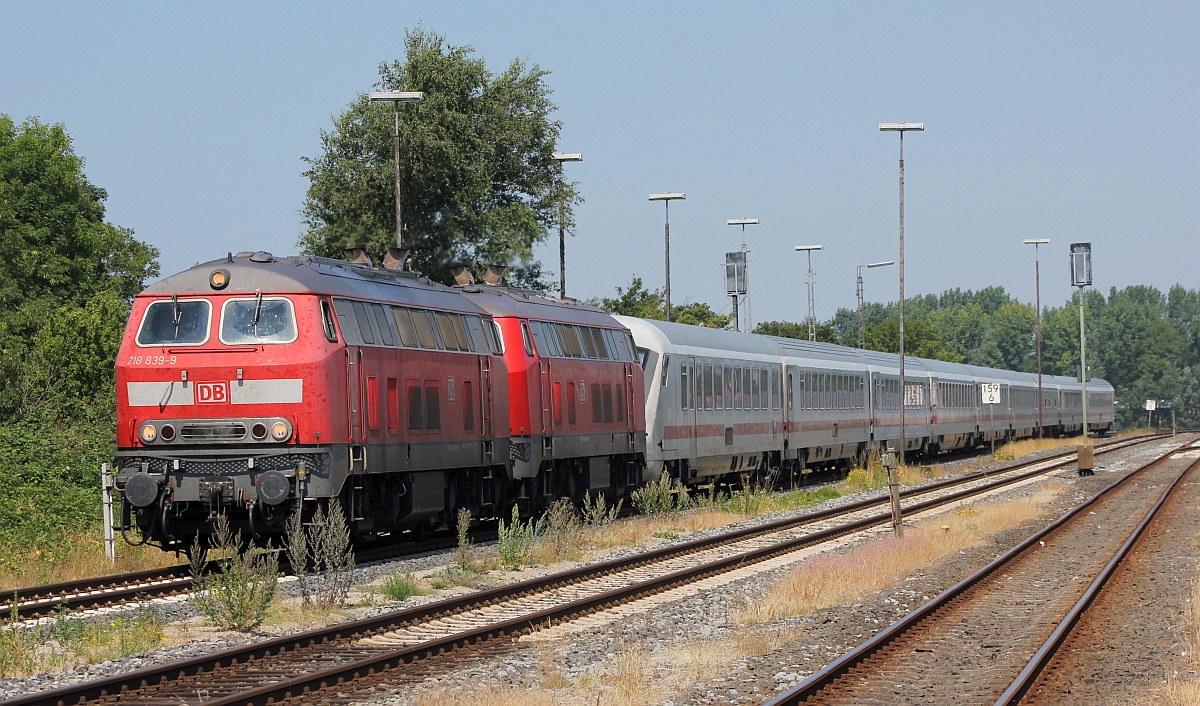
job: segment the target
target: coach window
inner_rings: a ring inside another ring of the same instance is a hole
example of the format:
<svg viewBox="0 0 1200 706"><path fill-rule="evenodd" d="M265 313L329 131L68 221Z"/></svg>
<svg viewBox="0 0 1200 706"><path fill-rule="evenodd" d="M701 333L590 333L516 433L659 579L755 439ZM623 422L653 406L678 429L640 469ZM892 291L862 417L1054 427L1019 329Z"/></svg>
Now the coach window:
<svg viewBox="0 0 1200 706"><path fill-rule="evenodd" d="M794 407L794 378L793 373L789 371L786 378L786 388L785 392L787 409L791 411Z"/></svg>
<svg viewBox="0 0 1200 706"><path fill-rule="evenodd" d="M680 377L679 394L681 410L688 410L689 377L689 372L686 364L680 364Z"/></svg>
<svg viewBox="0 0 1200 706"><path fill-rule="evenodd" d="M670 359L670 354L664 354L662 358L661 386L665 388L668 387L668 379Z"/></svg>
<svg viewBox="0 0 1200 706"><path fill-rule="evenodd" d="M416 331L418 342L421 348L431 349L435 349L439 348L433 329L432 323L430 319L430 312L419 310L411 310L411 316L414 327Z"/></svg>
<svg viewBox="0 0 1200 706"><path fill-rule="evenodd" d="M771 403L772 409L778 410L780 407L779 381L780 383L779 371L775 370L772 370L770 379L771 389Z"/></svg>
<svg viewBox="0 0 1200 706"><path fill-rule="evenodd" d="M702 389L703 399L703 410L714 410L713 387L713 368L710 364L703 367Z"/></svg>
<svg viewBox="0 0 1200 706"><path fill-rule="evenodd" d="M414 348L418 346L417 335L413 323L411 312L404 308L395 307L392 309L393 317L396 323L400 338L401 344L406 347Z"/></svg>
<svg viewBox="0 0 1200 706"><path fill-rule="evenodd" d="M742 374L743 370L740 366L733 369L733 399L734 409L739 410L745 409L743 397Z"/></svg>
<svg viewBox="0 0 1200 706"><path fill-rule="evenodd" d="M336 343L338 340L336 328L334 322L334 315L330 304L328 300L322 299L321 304L322 319L324 334L329 342Z"/></svg>
<svg viewBox="0 0 1200 706"><path fill-rule="evenodd" d="M391 346L396 346L395 337L394 337L385 312L382 305L377 304L370 305L384 345Z"/></svg>
<svg viewBox="0 0 1200 706"><path fill-rule="evenodd" d="M751 370L751 409L761 409L761 395L760 380L757 370Z"/></svg>
<svg viewBox="0 0 1200 706"><path fill-rule="evenodd" d="M253 344L280 343L290 343L297 339L297 330L291 301L283 298L265 298L260 295L252 298L227 300L223 306L219 339L226 344L248 343ZM171 312L171 304L166 302L167 312Z"/></svg>
<svg viewBox="0 0 1200 706"><path fill-rule="evenodd" d="M208 341L211 315L211 303L207 300L182 301L175 297L173 299L156 301L149 305L143 317L137 337L138 346L183 345L199 345Z"/></svg>

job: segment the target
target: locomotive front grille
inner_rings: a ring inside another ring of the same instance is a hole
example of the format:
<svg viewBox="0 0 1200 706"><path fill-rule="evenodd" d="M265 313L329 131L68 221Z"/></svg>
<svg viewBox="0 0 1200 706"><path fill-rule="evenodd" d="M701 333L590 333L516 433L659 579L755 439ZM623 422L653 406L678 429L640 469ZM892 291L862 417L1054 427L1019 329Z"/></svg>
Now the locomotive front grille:
<svg viewBox="0 0 1200 706"><path fill-rule="evenodd" d="M270 470L288 470L296 468L299 461L304 461L308 472L319 477L326 477L330 467L330 455L323 453L318 454L287 454L255 456L254 470L259 472ZM179 471L194 474L227 476L247 472L248 466L246 457L220 459L195 459L181 458ZM135 472L141 469L144 463L146 472L153 474L160 474L175 470L173 466L176 459L152 456L127 456L120 459L120 467Z"/></svg>
<svg viewBox="0 0 1200 706"><path fill-rule="evenodd" d="M245 439L247 431L246 425L240 422L213 421L215 422L193 422L185 424L180 428L179 435L182 440L199 442L218 441L235 441Z"/></svg>

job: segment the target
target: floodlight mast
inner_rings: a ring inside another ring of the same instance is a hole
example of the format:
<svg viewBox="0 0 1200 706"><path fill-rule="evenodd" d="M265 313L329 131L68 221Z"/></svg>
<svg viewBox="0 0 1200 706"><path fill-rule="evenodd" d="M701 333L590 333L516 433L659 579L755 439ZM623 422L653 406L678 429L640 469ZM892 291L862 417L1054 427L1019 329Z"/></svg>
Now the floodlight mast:
<svg viewBox="0 0 1200 706"><path fill-rule="evenodd" d="M1042 361L1041 319L1040 296L1040 276L1039 245L1044 244L1050 244L1051 240L1047 238L1032 238L1023 240L1023 244L1031 244L1035 246L1035 288L1036 326L1036 341L1038 384L1038 438L1043 437L1043 410L1044 406L1043 393Z"/></svg>
<svg viewBox="0 0 1200 706"><path fill-rule="evenodd" d="M899 329L899 384L900 388L899 419L900 432L899 455L899 465L904 467L906 449L905 410L907 399L905 375L904 255L904 179L903 136L905 131L924 131L924 123L907 123L902 121L893 123L879 123L879 130L886 132L898 132L900 139L899 164ZM889 485L892 498L894 532L899 537L902 533L898 489L898 477L894 471L889 473Z"/></svg>
<svg viewBox="0 0 1200 706"><path fill-rule="evenodd" d="M559 193L559 229L560 251L560 298L566 298L565 279L565 191L560 184ZM578 162L583 161L582 153L554 153L551 157L561 164L568 162Z"/></svg>
<svg viewBox="0 0 1200 706"><path fill-rule="evenodd" d="M806 252L808 260L807 278L808 302L808 317L809 340L816 341L815 310L814 285L814 275L812 267L811 255L813 251L823 249L823 245L808 245L796 246L794 250Z"/></svg>
<svg viewBox="0 0 1200 706"><path fill-rule="evenodd" d="M403 245L402 197L401 182L400 142L399 121L399 105L403 103L418 102L425 98L425 93L417 91L373 91L368 94L369 102L373 103L390 102L394 107L394 140L395 188L396 238L395 253L389 252L398 269L403 269L407 253Z"/></svg>
<svg viewBox="0 0 1200 706"><path fill-rule="evenodd" d="M865 310L864 291L862 275L862 271L864 267L871 269L876 268L893 265L894 261L879 262L856 266L856 292L858 308L858 346L861 350L865 348Z"/></svg>
<svg viewBox="0 0 1200 706"><path fill-rule="evenodd" d="M743 266L745 291L741 300L746 311L745 322L745 327L748 332L752 329L750 310L748 275L748 251L745 236L745 225L756 225L760 222L758 218L743 218L739 219L727 219L727 225L741 225L741 250L743 254ZM741 330L739 319L739 307L738 294L731 295L733 300L733 310L736 330Z"/></svg>
<svg viewBox="0 0 1200 706"><path fill-rule="evenodd" d="M663 192L665 193L650 194L647 200L664 202L665 209L664 232L665 276L665 288L664 293L665 301L666 321L671 322L670 275L669 234L669 203L673 200L684 200L686 197L685 193L679 192Z"/></svg>

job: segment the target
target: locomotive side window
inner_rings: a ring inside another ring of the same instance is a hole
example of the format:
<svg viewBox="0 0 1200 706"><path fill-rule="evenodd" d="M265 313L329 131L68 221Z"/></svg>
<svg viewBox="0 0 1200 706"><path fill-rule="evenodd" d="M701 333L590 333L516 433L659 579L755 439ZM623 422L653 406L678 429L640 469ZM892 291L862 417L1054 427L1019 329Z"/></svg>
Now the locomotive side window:
<svg viewBox="0 0 1200 706"><path fill-rule="evenodd" d="M471 340L463 321L464 317L461 315L451 314L450 319L459 342L459 349L463 351L469 351L473 352L475 348Z"/></svg>
<svg viewBox="0 0 1200 706"><path fill-rule="evenodd" d="M606 360L613 358L608 351L604 336L600 328L591 328L590 332L593 339L595 348L599 358Z"/></svg>
<svg viewBox="0 0 1200 706"><path fill-rule="evenodd" d="M603 329L603 335L607 344L607 348L611 353L612 359L620 361L624 359L621 351L617 344L612 330L607 329Z"/></svg>
<svg viewBox="0 0 1200 706"><path fill-rule="evenodd" d="M380 333L383 344L387 346L396 346L395 338L385 312L383 306L379 304L371 304L370 306Z"/></svg>
<svg viewBox="0 0 1200 706"><path fill-rule="evenodd" d="M360 302L353 302L352 306L358 326L360 335L365 344L372 345L376 342L372 326L364 304Z"/></svg>
<svg viewBox="0 0 1200 706"><path fill-rule="evenodd" d="M594 424L602 424L603 418L601 384L593 382L590 386L591 401L592 407L592 420Z"/></svg>
<svg viewBox="0 0 1200 706"><path fill-rule="evenodd" d="M156 301L149 305L145 313L136 339L139 346L174 345L200 345L208 341L211 315L211 303L207 300L182 300L175 299Z"/></svg>
<svg viewBox="0 0 1200 706"><path fill-rule="evenodd" d="M267 298L259 296L246 299L233 299L226 301L223 307L219 337L222 343L229 344L250 343L254 344L275 343L290 343L296 340L298 335L291 301L284 298Z"/></svg>
<svg viewBox="0 0 1200 706"><path fill-rule="evenodd" d="M558 340L556 328L551 324L543 322L541 326L544 338L551 354L556 357L564 357L564 353Z"/></svg>
<svg viewBox="0 0 1200 706"><path fill-rule="evenodd" d="M603 421L606 423L612 423L614 420L613 411L613 390L611 384L607 383L603 385Z"/></svg>
<svg viewBox="0 0 1200 706"><path fill-rule="evenodd" d="M418 310L412 310L412 321L417 334L418 341L421 348L432 349L439 349L439 346L433 330L433 326L430 317L430 312Z"/></svg>
<svg viewBox="0 0 1200 706"><path fill-rule="evenodd" d="M487 338L489 347L494 355L502 355L504 352L503 339L498 325L492 318L485 320L484 332Z"/></svg>
<svg viewBox="0 0 1200 706"><path fill-rule="evenodd" d="M411 312L406 308L393 307L392 311L397 327L402 345L406 347L417 347L418 343L417 334L413 322Z"/></svg>
<svg viewBox="0 0 1200 706"><path fill-rule="evenodd" d="M443 312L434 312L434 316L440 334L446 350L454 351L461 349L457 337L450 315ZM525 349L530 353L528 342Z"/></svg>
<svg viewBox="0 0 1200 706"><path fill-rule="evenodd" d="M583 353L576 330L573 326L557 324L555 326L558 332L564 354L569 357L579 358L583 357Z"/></svg>
<svg viewBox="0 0 1200 706"><path fill-rule="evenodd" d="M329 342L336 343L338 340L337 331L334 322L334 316L329 300L321 299L321 306L323 329L326 337Z"/></svg>
<svg viewBox="0 0 1200 706"><path fill-rule="evenodd" d="M596 359L598 356L590 330L588 327L579 327L578 332L582 341L584 353L585 353L587 358Z"/></svg>
<svg viewBox="0 0 1200 706"><path fill-rule="evenodd" d="M527 356L532 356L534 353L529 331L528 322L523 321L519 324L525 352Z"/></svg>
<svg viewBox="0 0 1200 706"><path fill-rule="evenodd" d="M465 315L464 319L472 344L472 351L479 353L490 351L490 345L486 337L484 329L483 320L478 315Z"/></svg>

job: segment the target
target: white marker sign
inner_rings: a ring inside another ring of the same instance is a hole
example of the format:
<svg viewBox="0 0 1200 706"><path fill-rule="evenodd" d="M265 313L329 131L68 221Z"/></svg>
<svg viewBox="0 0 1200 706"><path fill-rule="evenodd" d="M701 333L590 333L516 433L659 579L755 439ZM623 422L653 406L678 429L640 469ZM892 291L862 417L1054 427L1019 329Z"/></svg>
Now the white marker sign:
<svg viewBox="0 0 1200 706"><path fill-rule="evenodd" d="M982 404L988 405L1001 404L1001 385L998 383L981 383L980 388Z"/></svg>
<svg viewBox="0 0 1200 706"><path fill-rule="evenodd" d="M1157 406L1156 400L1146 400L1145 405L1145 410L1150 411L1155 411Z"/></svg>

